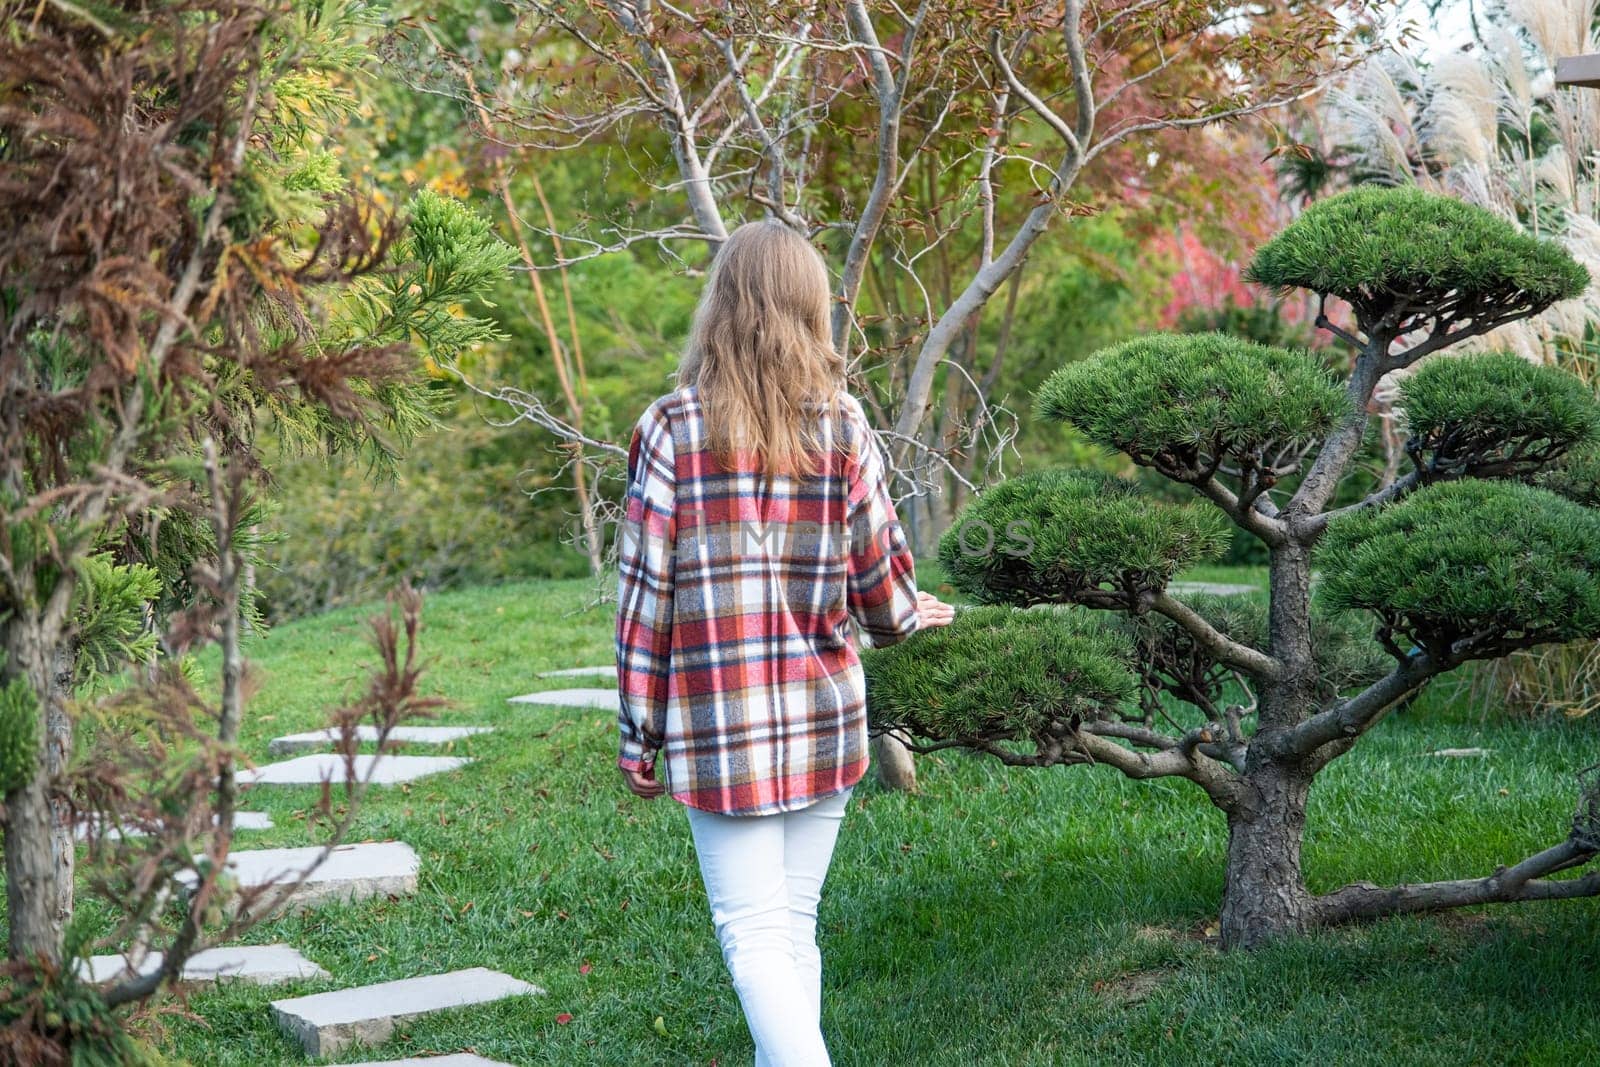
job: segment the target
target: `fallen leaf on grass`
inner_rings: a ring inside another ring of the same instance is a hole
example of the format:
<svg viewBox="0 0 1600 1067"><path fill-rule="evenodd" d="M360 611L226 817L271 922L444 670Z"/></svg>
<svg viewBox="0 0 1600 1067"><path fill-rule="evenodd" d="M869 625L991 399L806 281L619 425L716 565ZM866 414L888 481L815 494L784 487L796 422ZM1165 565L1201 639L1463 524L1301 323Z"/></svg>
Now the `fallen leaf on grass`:
<svg viewBox="0 0 1600 1067"><path fill-rule="evenodd" d="M564 1012L555 1016L556 1023L560 1025L565 1025L570 1023L573 1019L573 1014Z"/></svg>

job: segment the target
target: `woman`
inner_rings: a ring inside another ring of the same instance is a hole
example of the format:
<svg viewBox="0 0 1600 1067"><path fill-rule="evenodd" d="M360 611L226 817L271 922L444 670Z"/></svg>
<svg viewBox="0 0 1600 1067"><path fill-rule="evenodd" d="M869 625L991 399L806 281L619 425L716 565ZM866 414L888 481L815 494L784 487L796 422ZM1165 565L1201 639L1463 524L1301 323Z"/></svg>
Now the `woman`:
<svg viewBox="0 0 1600 1067"><path fill-rule="evenodd" d="M649 800L668 792L685 806L718 938L756 1047L758 1067L818 1067L830 1063L820 1027L821 961L816 942L816 909L846 804L869 763L863 675L849 632L852 620L876 647L896 643L922 627L948 624L954 609L916 589L913 561L886 488L884 461L859 403L845 391L845 365L830 343L827 267L806 239L779 222L743 224L721 245L697 310L676 390L652 402L634 428L630 442L627 520L619 540L619 604L616 635L621 709L619 766L632 793Z"/></svg>

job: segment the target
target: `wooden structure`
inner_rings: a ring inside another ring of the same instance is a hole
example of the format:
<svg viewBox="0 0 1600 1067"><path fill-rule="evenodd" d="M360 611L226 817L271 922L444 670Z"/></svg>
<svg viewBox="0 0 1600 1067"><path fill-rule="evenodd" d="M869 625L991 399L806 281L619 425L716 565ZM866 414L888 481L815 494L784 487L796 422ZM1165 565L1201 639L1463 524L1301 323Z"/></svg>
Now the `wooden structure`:
<svg viewBox="0 0 1600 1067"><path fill-rule="evenodd" d="M1600 87L1600 54L1588 54L1557 59L1555 72L1555 81L1557 85L1584 87Z"/></svg>

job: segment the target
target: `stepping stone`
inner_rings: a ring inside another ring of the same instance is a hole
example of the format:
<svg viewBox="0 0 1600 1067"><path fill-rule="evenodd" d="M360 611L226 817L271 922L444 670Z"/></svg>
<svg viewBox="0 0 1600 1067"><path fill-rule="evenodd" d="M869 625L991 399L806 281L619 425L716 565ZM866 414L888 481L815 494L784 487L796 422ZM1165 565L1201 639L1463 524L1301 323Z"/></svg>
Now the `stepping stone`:
<svg viewBox="0 0 1600 1067"><path fill-rule="evenodd" d="M309 1057L333 1056L355 1041L375 1045L387 1040L398 1023L440 1011L492 1002L520 995L543 995L543 989L505 974L484 968L474 968L271 1002L272 1013L279 1026L300 1043Z"/></svg>
<svg viewBox="0 0 1600 1067"><path fill-rule="evenodd" d="M364 1062L351 1065L351 1067L512 1067L512 1065L487 1059L473 1054L457 1053L433 1057L420 1057L378 1062Z"/></svg>
<svg viewBox="0 0 1600 1067"><path fill-rule="evenodd" d="M186 962L180 976L183 982L202 982L233 979L253 984L267 985L296 980L331 977L322 967L307 959L287 943L257 946L225 946L205 950L194 955ZM126 958L119 954L94 956L79 963L79 972L88 982L99 983L109 981L126 971ZM139 970L141 974L153 973L161 966L162 953L149 953Z"/></svg>
<svg viewBox="0 0 1600 1067"><path fill-rule="evenodd" d="M234 814L234 831L261 830L272 829L274 825L271 818L267 813L259 812L239 811ZM147 836L146 831L136 828L129 828L121 831L114 828L107 831L107 839L119 839L123 837L137 838ZM85 840L90 836L91 826L86 823L79 823L75 829L75 836L80 840Z"/></svg>
<svg viewBox="0 0 1600 1067"><path fill-rule="evenodd" d="M558 677L603 675L615 680L617 676L617 668L614 664L585 667L577 667L540 672L537 677Z"/></svg>
<svg viewBox="0 0 1600 1067"><path fill-rule="evenodd" d="M455 726L435 727L399 726L390 730L388 740L407 744L444 744L476 734L490 732L493 728ZM337 743L341 732L333 728L272 738L268 748L269 754L277 756L326 748ZM370 725L361 725L356 728L356 739L362 743L377 743L379 729Z"/></svg>
<svg viewBox="0 0 1600 1067"><path fill-rule="evenodd" d="M334 752L299 757L240 772L237 779L241 785L273 784L294 785L318 785L326 780L341 785L346 779L346 766L344 756ZM471 761L457 757L357 754L354 758L354 772L356 780L378 785L399 783L458 768Z"/></svg>
<svg viewBox="0 0 1600 1067"><path fill-rule="evenodd" d="M620 711L620 697L617 689L583 688L545 691L509 698L510 703L519 704L550 705L572 708L595 708L609 710L614 713Z"/></svg>
<svg viewBox="0 0 1600 1067"><path fill-rule="evenodd" d="M1259 587L1251 585L1205 582L1172 582L1168 587L1170 592L1179 594L1190 593L1208 594L1218 596L1244 595L1262 592Z"/></svg>
<svg viewBox="0 0 1600 1067"><path fill-rule="evenodd" d="M377 896L414 894L421 862L414 849L402 842L344 844L332 850L319 865L317 859L324 850L319 847L238 850L230 852L227 862L242 890L291 883L309 870L310 874L285 902L286 907L301 908L330 901L350 902ZM191 889L199 880L193 870L180 873L178 880ZM267 890L269 896L282 890Z"/></svg>
<svg viewBox="0 0 1600 1067"><path fill-rule="evenodd" d="M1427 755L1436 757L1449 758L1480 758L1489 756L1493 753L1494 749L1473 747L1475 748L1446 748L1428 752Z"/></svg>

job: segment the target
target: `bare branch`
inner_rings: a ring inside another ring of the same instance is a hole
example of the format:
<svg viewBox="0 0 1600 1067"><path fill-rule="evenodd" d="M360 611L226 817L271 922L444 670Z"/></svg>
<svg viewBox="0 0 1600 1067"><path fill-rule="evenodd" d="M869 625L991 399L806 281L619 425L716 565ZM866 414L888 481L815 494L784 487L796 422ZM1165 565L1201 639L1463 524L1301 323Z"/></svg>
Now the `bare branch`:
<svg viewBox="0 0 1600 1067"><path fill-rule="evenodd" d="M1182 626L1197 642L1219 661L1257 678L1276 678L1282 673L1282 664L1275 658L1256 649L1232 640L1218 631L1192 608L1163 591L1152 598L1149 605L1156 611Z"/></svg>
<svg viewBox="0 0 1600 1067"><path fill-rule="evenodd" d="M1132 779L1179 777L1187 779L1201 787L1218 807L1230 811L1237 803L1239 780L1227 766L1198 751L1199 738L1151 753L1136 752L1098 734L1103 723L1086 723L1073 737L1073 742L1094 762L1110 766Z"/></svg>
<svg viewBox="0 0 1600 1067"><path fill-rule="evenodd" d="M1358 694L1310 717L1289 730L1275 733L1268 738L1258 737L1254 744L1266 744L1272 757L1291 756L1307 757L1324 745L1360 736L1380 719L1395 704L1443 669L1427 652L1416 651L1409 654L1393 671Z"/></svg>
<svg viewBox="0 0 1600 1067"><path fill-rule="evenodd" d="M842 352L847 350L849 333L854 322L854 310L867 262L887 212L899 166L899 139L905 81L895 78L884 52L880 49L871 17L862 0L851 0L846 6L847 21L854 40L872 49L867 54L879 116L876 171L871 190L854 229L841 271L832 325L834 347ZM908 31L907 51L902 58L903 70L909 68L916 29ZM926 2L919 9L917 20L918 25L927 8Z"/></svg>
<svg viewBox="0 0 1600 1067"><path fill-rule="evenodd" d="M1313 905L1317 922L1328 925L1399 914L1430 912L1482 904L1567 899L1600 896L1600 869L1580 878L1551 880L1549 875L1591 862L1598 853L1571 838L1484 878L1379 887L1370 883L1352 884L1315 899Z"/></svg>

